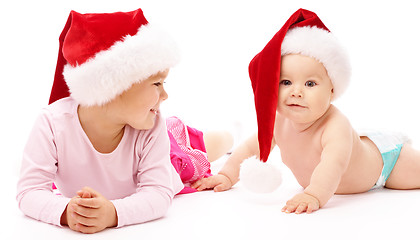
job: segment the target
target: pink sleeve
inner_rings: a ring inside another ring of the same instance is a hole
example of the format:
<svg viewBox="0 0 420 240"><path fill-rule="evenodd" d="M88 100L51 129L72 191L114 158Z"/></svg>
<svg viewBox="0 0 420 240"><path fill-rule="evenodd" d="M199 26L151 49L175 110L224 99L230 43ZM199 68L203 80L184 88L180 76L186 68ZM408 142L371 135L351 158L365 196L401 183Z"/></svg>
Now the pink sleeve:
<svg viewBox="0 0 420 240"><path fill-rule="evenodd" d="M170 145L165 123L160 115L156 120L156 125L153 131L147 131L147 135L142 137L144 143L138 145L137 152L140 158L137 175L137 188L136 193L128 197L111 201L114 205L116 209L118 217L118 227L126 225L141 223L163 217L170 205L175 194L179 192L184 187L178 175L170 162Z"/></svg>
<svg viewBox="0 0 420 240"><path fill-rule="evenodd" d="M53 128L48 117L48 112L45 111L38 117L32 130L24 150L21 168L21 173L17 188L17 199L19 207L24 214L38 220L60 226L60 218L70 199L62 196L55 195L52 191L52 185L57 169L57 155L54 141Z"/></svg>

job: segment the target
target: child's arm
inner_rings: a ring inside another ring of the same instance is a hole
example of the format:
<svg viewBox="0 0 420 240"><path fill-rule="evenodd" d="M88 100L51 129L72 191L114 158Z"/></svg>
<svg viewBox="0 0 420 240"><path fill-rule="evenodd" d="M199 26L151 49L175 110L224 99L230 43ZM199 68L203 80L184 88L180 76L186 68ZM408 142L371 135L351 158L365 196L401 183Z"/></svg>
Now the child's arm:
<svg viewBox="0 0 420 240"><path fill-rule="evenodd" d="M156 219L164 216L171 205L174 195L180 191L184 187L179 176L172 165L170 159L170 145L165 122L161 115L158 115L155 122L155 126L153 130L147 131L144 135L140 136L137 145L138 152L140 159L137 168L137 174L134 176L137 181L137 186L136 193L121 199L111 200L117 213L118 223L118 227L128 225L141 223Z"/></svg>
<svg viewBox="0 0 420 240"><path fill-rule="evenodd" d="M206 189L214 189L216 192L228 190L239 181L240 165L244 160L253 156L259 156L259 148L257 134L254 134L237 147L228 159L223 167L217 175L206 178L201 179L195 182L192 187L200 191Z"/></svg>
<svg viewBox="0 0 420 240"><path fill-rule="evenodd" d="M21 175L18 183L17 198L19 206L23 213L35 219L60 226L68 225L72 230L88 233L92 233L101 230L106 226L112 226L113 223L102 221L103 227L99 229L90 227L88 232L86 225L90 224L85 221L81 225L78 217L74 218L74 207L76 205L79 195L70 199L61 195L54 194L52 190L52 186L57 170L58 161L55 137L53 133L54 127L50 120L49 112L45 111L38 117L30 134L24 150L21 169ZM108 207L113 209L112 203L108 201ZM108 216L105 218L99 220L107 220L111 218Z"/></svg>
<svg viewBox="0 0 420 240"><path fill-rule="evenodd" d="M298 213L305 212L310 213L325 205L330 198L334 195L339 185L342 176L345 172L349 163L352 152L353 140L353 131L349 123L341 120L342 121L337 121L326 128L321 139L321 143L323 148L320 162L315 169L312 174L309 186L305 188L304 192L297 195L286 203L286 205L282 210L286 212L294 212Z"/></svg>
<svg viewBox="0 0 420 240"><path fill-rule="evenodd" d="M21 175L17 187L17 199L19 207L24 214L31 217L44 222L54 224L60 226L60 218L70 199L63 196L58 196L53 193L52 186L57 170L57 154L51 122L49 120L49 112L43 111L37 119L27 141L26 145L24 149L21 167Z"/></svg>

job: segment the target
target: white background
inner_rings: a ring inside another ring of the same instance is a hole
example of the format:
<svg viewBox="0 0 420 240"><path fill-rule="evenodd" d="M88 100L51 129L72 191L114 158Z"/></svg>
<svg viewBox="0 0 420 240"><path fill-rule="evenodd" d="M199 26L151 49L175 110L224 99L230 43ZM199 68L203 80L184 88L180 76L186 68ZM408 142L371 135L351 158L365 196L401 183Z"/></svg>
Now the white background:
<svg viewBox="0 0 420 240"><path fill-rule="evenodd" d="M281 27L293 12L302 7L315 12L349 52L353 68L352 81L348 90L335 104L345 113L356 128L372 128L402 131L408 134L417 146L420 139L419 112L420 94L419 90L420 40L418 9L416 1L265 1L233 1L224 0L202 1L165 1L161 0L137 1L76 0L68 1L3 1L0 5L0 79L1 83L0 92L1 115L0 119L1 183L6 213L3 217L4 226L16 217L15 189L23 147L34 120L41 108L47 105L54 76L58 50L58 39L71 9L82 13L97 12L131 11L141 7L148 21L166 29L178 43L182 56L182 62L172 69L165 85L170 97L161 108L165 115L176 115L189 124L202 130L217 129L240 130L243 138L256 130L253 96L247 69L250 61Z"/></svg>

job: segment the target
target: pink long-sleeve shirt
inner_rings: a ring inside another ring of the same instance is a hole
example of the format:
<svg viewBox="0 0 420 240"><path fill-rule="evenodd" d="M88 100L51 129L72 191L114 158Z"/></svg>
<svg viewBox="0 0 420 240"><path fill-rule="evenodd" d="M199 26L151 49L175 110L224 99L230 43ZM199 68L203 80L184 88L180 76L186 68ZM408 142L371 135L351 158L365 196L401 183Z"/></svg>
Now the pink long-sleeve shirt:
<svg viewBox="0 0 420 240"><path fill-rule="evenodd" d="M60 218L68 203L73 196L85 186L89 186L100 193L114 204L118 218L118 227L126 225L140 223L159 218L165 214L175 194L182 189L183 185L170 160L170 145L164 119L158 114L154 127L149 130L137 130L127 125L121 141L118 146L112 153L104 154L95 150L80 124L77 112L78 104L71 98L65 98L50 105L44 109L36 121L24 150L20 177L17 188L17 199L19 206L23 213L38 220L60 226ZM53 194L51 185L54 182L62 195Z"/></svg>

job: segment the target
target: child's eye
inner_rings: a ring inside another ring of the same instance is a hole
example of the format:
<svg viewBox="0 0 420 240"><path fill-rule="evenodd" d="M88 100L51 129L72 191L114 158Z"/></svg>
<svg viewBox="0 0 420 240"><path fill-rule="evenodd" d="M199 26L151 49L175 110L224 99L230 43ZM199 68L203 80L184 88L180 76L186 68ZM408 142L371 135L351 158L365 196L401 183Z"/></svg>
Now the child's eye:
<svg viewBox="0 0 420 240"><path fill-rule="evenodd" d="M163 82L155 82L154 85L159 87L160 86L164 83L166 82L161 83Z"/></svg>
<svg viewBox="0 0 420 240"><path fill-rule="evenodd" d="M313 87L317 85L314 81L307 81L305 84L305 86L309 87Z"/></svg>
<svg viewBox="0 0 420 240"><path fill-rule="evenodd" d="M292 84L293 83L289 80L282 80L280 83L280 85L286 85L287 86Z"/></svg>

